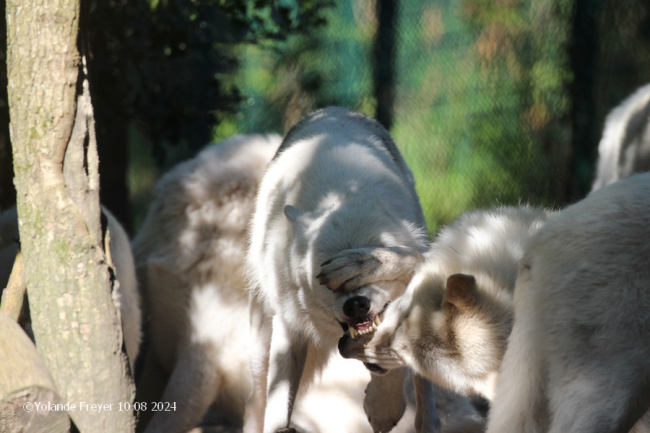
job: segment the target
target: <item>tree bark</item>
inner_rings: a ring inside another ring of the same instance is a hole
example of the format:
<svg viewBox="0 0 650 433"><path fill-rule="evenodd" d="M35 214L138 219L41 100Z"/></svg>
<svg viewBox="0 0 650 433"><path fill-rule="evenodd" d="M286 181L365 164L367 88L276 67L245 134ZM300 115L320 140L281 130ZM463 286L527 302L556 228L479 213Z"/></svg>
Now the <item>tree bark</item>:
<svg viewBox="0 0 650 433"><path fill-rule="evenodd" d="M78 410L69 414L81 432L109 431L122 432L133 431L135 422L131 411L119 411L119 404L133 402L134 390L122 341L119 311L115 304L113 280L106 260L100 218L98 161L92 109L84 60L77 46L81 12L80 0L9 0L7 5L9 102L20 237L25 262L26 280L33 329L37 347L63 398L73 404L108 404L111 409L102 411Z"/></svg>

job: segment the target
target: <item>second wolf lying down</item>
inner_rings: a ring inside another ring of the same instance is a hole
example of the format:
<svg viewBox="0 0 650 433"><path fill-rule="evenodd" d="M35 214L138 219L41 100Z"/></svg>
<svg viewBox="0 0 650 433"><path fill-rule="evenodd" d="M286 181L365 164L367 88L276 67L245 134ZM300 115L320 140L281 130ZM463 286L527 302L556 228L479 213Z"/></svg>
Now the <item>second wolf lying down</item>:
<svg viewBox="0 0 650 433"><path fill-rule="evenodd" d="M442 231L425 256L425 261L416 272L403 298L388 307L382 323L371 339L365 336L353 339L346 335L339 341L339 350L344 357L353 357L376 365L376 371L380 372L406 365L436 382L463 394L479 394L488 399L493 399L500 364L513 323L513 293L519 264L529 239L546 222L549 212L527 207L504 207L493 210L467 213Z"/></svg>

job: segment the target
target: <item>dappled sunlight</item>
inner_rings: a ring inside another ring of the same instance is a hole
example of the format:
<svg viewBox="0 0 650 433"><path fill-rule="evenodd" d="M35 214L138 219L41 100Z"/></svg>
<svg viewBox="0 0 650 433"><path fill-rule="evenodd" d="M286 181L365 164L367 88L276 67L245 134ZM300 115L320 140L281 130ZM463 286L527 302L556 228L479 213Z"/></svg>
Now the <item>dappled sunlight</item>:
<svg viewBox="0 0 650 433"><path fill-rule="evenodd" d="M189 316L191 323L190 339L192 343L212 343L217 345L222 342L221 339L229 339L237 335L246 335L248 331L248 317L242 317L239 309L231 309L229 303L221 294L223 290L212 284L199 287L195 287L191 292L189 304ZM216 334L215 330L220 330Z"/></svg>

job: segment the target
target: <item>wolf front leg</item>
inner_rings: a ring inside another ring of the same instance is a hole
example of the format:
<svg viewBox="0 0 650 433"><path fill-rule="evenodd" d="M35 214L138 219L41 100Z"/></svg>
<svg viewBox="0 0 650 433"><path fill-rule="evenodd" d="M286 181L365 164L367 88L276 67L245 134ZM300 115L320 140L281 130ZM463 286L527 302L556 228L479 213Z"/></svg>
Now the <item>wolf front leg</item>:
<svg viewBox="0 0 650 433"><path fill-rule="evenodd" d="M422 253L417 248L402 246L394 247L374 247L343 250L323 263L317 277L320 283L335 292L352 290L365 285L379 281L399 281L406 287L413 276L416 266L424 260Z"/></svg>
<svg viewBox="0 0 650 433"><path fill-rule="evenodd" d="M271 345L267 383L267 397L264 419L264 433L295 433L294 429L290 428L290 423L293 407L307 357L308 343L301 338L292 333L278 315L273 317Z"/></svg>
<svg viewBox="0 0 650 433"><path fill-rule="evenodd" d="M221 372L214 366L210 355L213 348L199 344L191 344L182 351L160 401L178 406L178 411L161 411L156 413L146 428L145 433L166 432L187 432L197 425L208 408L215 398L221 376Z"/></svg>
<svg viewBox="0 0 650 433"><path fill-rule="evenodd" d="M245 408L244 433L262 433L264 422L264 413L266 405L267 379L269 368L269 359L271 347L272 329L272 319L270 315L264 311L263 306L255 296L251 294L249 316L250 314L249 361L252 377L252 390Z"/></svg>
<svg viewBox="0 0 650 433"><path fill-rule="evenodd" d="M399 422L405 411L407 402L404 387L405 382L409 376L407 368L396 368L383 375L371 375L371 380L366 389L366 396L364 400L364 409L370 423L375 433L383 433L388 432Z"/></svg>
<svg viewBox="0 0 650 433"><path fill-rule="evenodd" d="M522 266L517 277L515 299L515 320L501 365L494 396L491 400L487 429L487 433L541 433L549 431L548 404L546 391L547 361L544 356L544 339L540 332L542 331L539 302L535 296L539 289L532 280L530 270Z"/></svg>
<svg viewBox="0 0 650 433"><path fill-rule="evenodd" d="M440 432L441 426L441 422L436 409L433 384L425 378L415 373L413 373L413 379L415 394L416 408L415 429L416 433L436 433Z"/></svg>

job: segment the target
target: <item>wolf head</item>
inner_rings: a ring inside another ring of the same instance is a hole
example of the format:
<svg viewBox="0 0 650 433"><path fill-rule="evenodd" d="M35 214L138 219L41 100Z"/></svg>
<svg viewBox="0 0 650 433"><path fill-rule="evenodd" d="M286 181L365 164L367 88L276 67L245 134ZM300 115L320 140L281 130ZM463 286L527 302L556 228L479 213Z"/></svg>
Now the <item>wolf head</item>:
<svg viewBox="0 0 650 433"><path fill-rule="evenodd" d="M398 243L403 244L413 243L412 239L384 239L388 236L374 225L385 225L385 221L374 222L367 218L355 225L361 219L353 219L352 224L345 219L340 221L336 209L336 203L329 203L332 205L321 211L309 212L302 211L291 205L285 206L284 211L286 217L293 227L293 231L290 255L293 261L291 268L301 270L295 273L297 278L307 278L311 281L300 281L298 286L312 289L303 295L305 310L314 316L320 316L320 323L328 322L342 332L349 329L355 333L365 334L376 330L380 322L379 318L385 311L388 305L403 294L408 282L396 280L376 281L351 288L336 290L330 290L319 282L317 273L320 267L341 251L366 251L374 248L353 248L358 245L378 245ZM391 236L396 236L393 231L388 230ZM404 238L411 235L406 231Z"/></svg>
<svg viewBox="0 0 650 433"><path fill-rule="evenodd" d="M412 281L407 292L401 300L389 306L383 316L383 321L374 334L366 335L353 339L347 333L339 342L339 351L343 357L360 359L372 372L380 374L397 367L406 366L436 382L462 393L472 393L491 398L494 384L512 325L512 300L491 286L495 284L488 276L479 274L475 275L456 274L449 276L446 280L435 273L419 272Z"/></svg>

